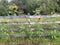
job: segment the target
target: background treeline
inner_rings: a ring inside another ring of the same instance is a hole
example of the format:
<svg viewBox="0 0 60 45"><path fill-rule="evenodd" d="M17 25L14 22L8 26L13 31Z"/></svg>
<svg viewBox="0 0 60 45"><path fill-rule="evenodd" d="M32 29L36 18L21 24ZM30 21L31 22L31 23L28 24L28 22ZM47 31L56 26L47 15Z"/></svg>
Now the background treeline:
<svg viewBox="0 0 60 45"><path fill-rule="evenodd" d="M26 14L36 15L40 15L38 14L44 15L51 14L60 13L60 0L13 0L10 2L7 1L9 0L1 0L0 3L0 16L3 15L3 16L8 15L20 15L19 11L20 12L24 12L21 14L25 14L28 15ZM11 7L12 7L12 5L14 9L13 11ZM16 7L16 11L15 9ZM18 9L17 10L17 8L18 8Z"/></svg>

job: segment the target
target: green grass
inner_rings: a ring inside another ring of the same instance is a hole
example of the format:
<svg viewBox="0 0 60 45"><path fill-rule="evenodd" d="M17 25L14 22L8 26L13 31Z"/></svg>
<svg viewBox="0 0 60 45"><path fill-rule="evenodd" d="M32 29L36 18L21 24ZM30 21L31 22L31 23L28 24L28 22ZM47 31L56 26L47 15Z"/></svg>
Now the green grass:
<svg viewBox="0 0 60 45"><path fill-rule="evenodd" d="M41 38L38 40L33 40L35 39L31 40L25 40L27 39L20 40L17 38L18 39L14 38L11 38L8 43L8 41L6 42L0 42L0 45L9 45L7 44L14 45L19 45L17 44L24 45L60 45L60 38L57 40L55 40L51 41L50 39L46 38Z"/></svg>
<svg viewBox="0 0 60 45"><path fill-rule="evenodd" d="M25 22L29 20L25 18L19 18L13 19L1 18L0 17L0 22ZM58 21L59 20L60 22L60 16L59 18L57 17L53 18L42 18L39 20L38 18L34 18L30 19L32 23L32 21L38 22L37 21L43 22L46 21Z"/></svg>
<svg viewBox="0 0 60 45"><path fill-rule="evenodd" d="M3 38L0 37L0 45L7 45L11 44L9 45L19 45L17 44L22 45L36 45L34 44L39 45L60 45L60 36L56 39L52 39L48 37L37 37L31 38L33 37L29 38L31 37L27 38L22 37L20 38L19 36L19 38L12 36L7 36L9 35L6 36ZM25 29L29 26L27 25L13 25L1 24L0 27L0 34L18 34L16 33L22 34L26 34L24 33L30 34L30 35L34 33L35 34L37 34L38 32L38 34L43 32L45 34L46 33L50 34L52 30L44 30L41 32L40 30L44 27L49 27L54 28L60 26L59 24L51 24L45 25L47 24L43 25L39 24L41 25L37 24L39 25L29 25L33 28L37 28L35 32L33 29L33 31L29 29ZM0 19L0 22L24 22L29 21L27 19L23 18L18 18L16 19ZM42 18L39 20L35 18L36 19L31 19L31 21L36 21L37 23L37 21L41 22L48 21L55 21L60 20L59 18ZM22 28L18 31L16 31L10 30L12 31L7 30L10 28ZM59 33L60 33L59 29L58 32ZM26 30L27 30L27 31L26 32ZM8 44L8 43L9 43L9 44Z"/></svg>

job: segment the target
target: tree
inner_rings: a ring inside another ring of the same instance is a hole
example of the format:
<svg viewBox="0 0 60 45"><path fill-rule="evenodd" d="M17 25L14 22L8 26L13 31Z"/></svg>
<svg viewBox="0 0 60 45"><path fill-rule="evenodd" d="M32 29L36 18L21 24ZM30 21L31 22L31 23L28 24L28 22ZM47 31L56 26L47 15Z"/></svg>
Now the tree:
<svg viewBox="0 0 60 45"><path fill-rule="evenodd" d="M0 16L2 16L7 15L8 11L7 10L8 4L7 0L1 0L0 5Z"/></svg>

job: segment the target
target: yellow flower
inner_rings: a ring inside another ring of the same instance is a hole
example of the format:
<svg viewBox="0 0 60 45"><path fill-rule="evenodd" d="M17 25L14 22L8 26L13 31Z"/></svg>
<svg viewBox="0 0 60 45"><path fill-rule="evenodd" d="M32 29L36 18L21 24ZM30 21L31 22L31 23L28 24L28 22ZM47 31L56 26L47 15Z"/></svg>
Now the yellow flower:
<svg viewBox="0 0 60 45"><path fill-rule="evenodd" d="M14 10L18 10L18 7L16 6L12 6L11 9Z"/></svg>

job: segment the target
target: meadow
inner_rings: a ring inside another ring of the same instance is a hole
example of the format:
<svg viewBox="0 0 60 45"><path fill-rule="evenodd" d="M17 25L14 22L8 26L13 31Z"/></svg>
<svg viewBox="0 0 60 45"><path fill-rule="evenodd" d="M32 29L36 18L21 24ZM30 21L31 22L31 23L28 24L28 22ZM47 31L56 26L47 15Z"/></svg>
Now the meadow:
<svg viewBox="0 0 60 45"><path fill-rule="evenodd" d="M0 45L60 45L60 24L56 23L58 24L55 23L51 24L22 24L18 25L20 24L15 25L11 24L13 25L7 25L7 22L17 22L15 23L20 22L28 22L28 19L26 18L8 18L10 19L6 18L0 18L0 23L1 21L0 26ZM59 17L56 17L52 18L34 18L30 19L30 22L37 22L35 23L40 22L47 22L45 21L49 22L54 21L52 22L60 21ZM4 22L4 23L3 24L3 22ZM2 23L2 24L1 25L1 23Z"/></svg>

